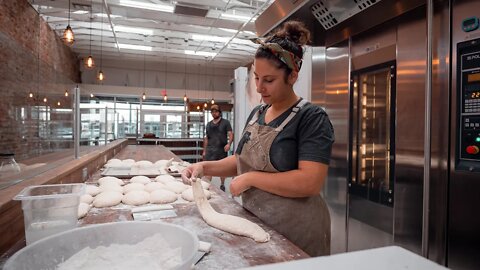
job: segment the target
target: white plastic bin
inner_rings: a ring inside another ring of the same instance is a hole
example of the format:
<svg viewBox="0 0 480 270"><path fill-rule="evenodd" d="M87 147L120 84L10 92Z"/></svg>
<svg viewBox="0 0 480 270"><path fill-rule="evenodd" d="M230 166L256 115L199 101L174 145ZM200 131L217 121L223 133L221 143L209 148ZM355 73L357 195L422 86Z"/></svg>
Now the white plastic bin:
<svg viewBox="0 0 480 270"><path fill-rule="evenodd" d="M38 241L20 250L8 259L3 269L6 270L29 270L34 269L38 270L57 269L57 266L87 247L94 248L101 246L108 247L113 244L119 244L134 245L155 234L160 234L164 238L165 242L158 242L159 247L168 244L168 248L181 248L181 262L172 269L179 270L188 270L193 269L194 259L198 249L198 238L194 233L180 226L163 222L151 221L147 222L137 221L127 221L102 224L97 224L78 228L54 235ZM144 258L144 263L148 266L148 260L154 260L158 256L163 256L159 254L152 253L152 258ZM104 269L112 269L103 264L107 262L103 262L97 266ZM135 254L124 254L126 261L130 255L135 257ZM137 269L144 269L140 263ZM116 264L123 264L119 260Z"/></svg>
<svg viewBox="0 0 480 270"><path fill-rule="evenodd" d="M85 184L60 184L56 185L47 185L31 186L22 190L14 199L22 201L22 207L24 215L25 233L27 245L45 237L68 230L72 229L77 227L77 215L80 198L85 192Z"/></svg>

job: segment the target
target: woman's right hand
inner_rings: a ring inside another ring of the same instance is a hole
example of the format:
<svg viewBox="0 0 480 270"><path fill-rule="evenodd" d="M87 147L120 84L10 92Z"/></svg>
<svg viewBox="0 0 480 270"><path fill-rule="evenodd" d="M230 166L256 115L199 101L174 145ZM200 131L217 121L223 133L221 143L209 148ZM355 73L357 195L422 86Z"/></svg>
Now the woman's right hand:
<svg viewBox="0 0 480 270"><path fill-rule="evenodd" d="M191 185L192 182L196 181L197 178L199 178L203 177L203 166L202 162L201 162L190 165L182 171L181 176L183 183L186 184Z"/></svg>

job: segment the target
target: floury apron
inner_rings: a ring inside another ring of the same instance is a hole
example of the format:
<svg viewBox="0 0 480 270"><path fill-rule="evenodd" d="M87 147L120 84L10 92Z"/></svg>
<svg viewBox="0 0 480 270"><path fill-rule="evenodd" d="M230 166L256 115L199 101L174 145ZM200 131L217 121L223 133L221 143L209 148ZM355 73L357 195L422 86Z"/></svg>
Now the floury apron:
<svg viewBox="0 0 480 270"><path fill-rule="evenodd" d="M268 225L278 232L283 235L311 256L330 255L330 216L326 204L320 195L301 198L289 198L275 195L253 187L242 194L243 207L250 211ZM270 149L275 138L302 107L306 104L306 100L301 100L292 110L290 114L282 123L279 127L275 128L268 126L258 124L259 110L253 117L244 131L242 139L243 143L238 144L241 149L240 154L236 154L237 166L238 175L251 171L278 172L270 162Z"/></svg>

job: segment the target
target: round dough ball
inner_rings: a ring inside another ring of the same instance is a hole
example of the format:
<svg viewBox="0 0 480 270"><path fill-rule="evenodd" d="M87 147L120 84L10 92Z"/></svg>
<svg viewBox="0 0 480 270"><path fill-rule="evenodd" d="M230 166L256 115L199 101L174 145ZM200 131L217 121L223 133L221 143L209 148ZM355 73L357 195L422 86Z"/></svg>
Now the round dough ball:
<svg viewBox="0 0 480 270"><path fill-rule="evenodd" d="M154 164L150 161L144 160L140 161L139 161L134 164L134 166L139 167L150 167Z"/></svg>
<svg viewBox="0 0 480 270"><path fill-rule="evenodd" d="M89 194L85 194L80 197L80 202L82 203L91 204L93 201L93 197Z"/></svg>
<svg viewBox="0 0 480 270"><path fill-rule="evenodd" d="M96 196L93 202L93 205L98 208L104 207L108 207L117 205L122 201L123 195L122 193L114 191L106 191L101 193Z"/></svg>
<svg viewBox="0 0 480 270"><path fill-rule="evenodd" d="M124 204L137 206L149 203L150 199L150 193L147 192L143 190L134 190L130 192L123 196L122 201Z"/></svg>
<svg viewBox="0 0 480 270"><path fill-rule="evenodd" d="M81 202L79 205L78 209L77 214L78 219L85 217L90 209L91 209L91 206L89 204Z"/></svg>
<svg viewBox="0 0 480 270"><path fill-rule="evenodd" d="M123 162L119 159L114 159L116 158L112 159L111 159L107 161L107 164L112 163L116 163Z"/></svg>
<svg viewBox="0 0 480 270"><path fill-rule="evenodd" d="M176 181L174 177L170 175L166 174L162 175L160 175L155 178L156 183L157 182L160 182L166 184L167 182Z"/></svg>
<svg viewBox="0 0 480 270"><path fill-rule="evenodd" d="M130 179L130 183L136 183L147 184L151 182L150 178L149 178L145 176L134 176L134 177Z"/></svg>
<svg viewBox="0 0 480 270"><path fill-rule="evenodd" d="M96 186L92 185L87 185L86 188L86 193L92 196L95 196L101 192L100 188Z"/></svg>
<svg viewBox="0 0 480 270"><path fill-rule="evenodd" d="M122 164L126 166L131 166L135 164L136 163L135 160L131 159L124 159L126 160L122 160Z"/></svg>
<svg viewBox="0 0 480 270"><path fill-rule="evenodd" d="M103 177L98 180L98 183L101 185L109 183L115 183L119 185L123 185L125 184L123 180L120 179L115 177L107 176L108 177Z"/></svg>
<svg viewBox="0 0 480 270"><path fill-rule="evenodd" d="M127 184L123 189L124 193L127 194L130 192L137 190L139 190L143 191L145 189L145 185L140 183L129 183L131 184Z"/></svg>
<svg viewBox="0 0 480 270"><path fill-rule="evenodd" d="M112 159L108 161L104 166L108 168L109 167L121 167L123 166L123 162L121 160L117 159Z"/></svg>
<svg viewBox="0 0 480 270"><path fill-rule="evenodd" d="M152 182L145 185L145 191L150 192L154 192L152 191L157 190L163 188L165 185L163 183L157 182Z"/></svg>
<svg viewBox="0 0 480 270"><path fill-rule="evenodd" d="M184 191L183 191L181 195L183 199L187 200L188 201L193 202L194 200L193 189L191 188L189 188ZM211 198L211 192L207 190L204 189L205 197L206 195L207 200Z"/></svg>
<svg viewBox="0 0 480 270"><path fill-rule="evenodd" d="M165 189L172 191L178 194L182 193L184 190L188 189L189 186L186 185L180 182L176 181L170 181L165 184Z"/></svg>
<svg viewBox="0 0 480 270"><path fill-rule="evenodd" d="M102 192L109 191L115 191L121 193L123 193L123 187L115 183L107 183L99 186L99 187Z"/></svg>
<svg viewBox="0 0 480 270"><path fill-rule="evenodd" d="M162 189L158 189L160 190L156 190L150 193L150 202L153 203L158 204L162 204L171 203L176 201L178 196L177 194L171 191Z"/></svg>

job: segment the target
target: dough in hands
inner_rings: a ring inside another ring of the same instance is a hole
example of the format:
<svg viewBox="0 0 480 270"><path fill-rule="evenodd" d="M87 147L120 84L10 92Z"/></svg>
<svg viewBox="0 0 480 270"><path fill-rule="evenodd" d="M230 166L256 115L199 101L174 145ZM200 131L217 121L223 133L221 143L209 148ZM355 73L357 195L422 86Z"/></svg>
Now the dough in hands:
<svg viewBox="0 0 480 270"><path fill-rule="evenodd" d="M184 190L181 195L183 199L187 200L188 201L193 202L194 200L193 189L191 188L187 188L189 189ZM205 197L206 195L207 200L211 198L211 192L207 190L204 189Z"/></svg>
<svg viewBox="0 0 480 270"><path fill-rule="evenodd" d="M145 185L145 191L149 192L153 192L155 190L161 189L166 186L162 183L158 182L152 182Z"/></svg>
<svg viewBox="0 0 480 270"><path fill-rule="evenodd" d="M257 242L268 242L271 236L258 225L246 219L235 216L218 213L212 207L206 198L199 178L192 185L195 202L202 217L209 225L216 228L233 234L245 236L252 238Z"/></svg>
<svg viewBox="0 0 480 270"><path fill-rule="evenodd" d="M80 219L86 216L91 207L89 204L81 202L79 205L78 209L77 214L78 219Z"/></svg>
<svg viewBox="0 0 480 270"><path fill-rule="evenodd" d="M136 206L146 204L150 201L150 193L147 192L143 190L134 190L130 192L123 196L122 201L124 203L128 205L132 205Z"/></svg>
<svg viewBox="0 0 480 270"><path fill-rule="evenodd" d="M106 184L115 183L119 185L123 185L125 184L124 181L118 178L110 176L106 176L99 179L98 182L101 185Z"/></svg>
<svg viewBox="0 0 480 270"><path fill-rule="evenodd" d="M150 202L152 203L159 204L163 204L175 202L177 200L178 196L175 192L169 191L171 190L157 189L159 190L154 190L154 191L150 193Z"/></svg>
<svg viewBox="0 0 480 270"><path fill-rule="evenodd" d="M135 190L139 190L143 191L145 189L145 185L140 183L131 183L124 186L123 191L126 195L127 194Z"/></svg>
<svg viewBox="0 0 480 270"><path fill-rule="evenodd" d="M93 201L93 197L89 194L88 193L83 195L80 198L80 202L82 203L91 204Z"/></svg>
<svg viewBox="0 0 480 270"><path fill-rule="evenodd" d="M100 188L96 186L92 185L87 185L86 188L86 193L92 196L95 196L101 192Z"/></svg>
<svg viewBox="0 0 480 270"><path fill-rule="evenodd" d="M189 188L189 186L182 183L183 182L176 181L172 181L165 183L164 189L166 189L174 192L179 194L181 193L185 190Z"/></svg>
<svg viewBox="0 0 480 270"><path fill-rule="evenodd" d="M108 207L117 205L122 201L123 195L122 193L114 191L106 191L101 193L96 196L93 202L93 205L98 208L104 207Z"/></svg>
<svg viewBox="0 0 480 270"><path fill-rule="evenodd" d="M149 178L145 176L135 176L130 179L130 183L136 183L147 184L151 182L150 178Z"/></svg>

